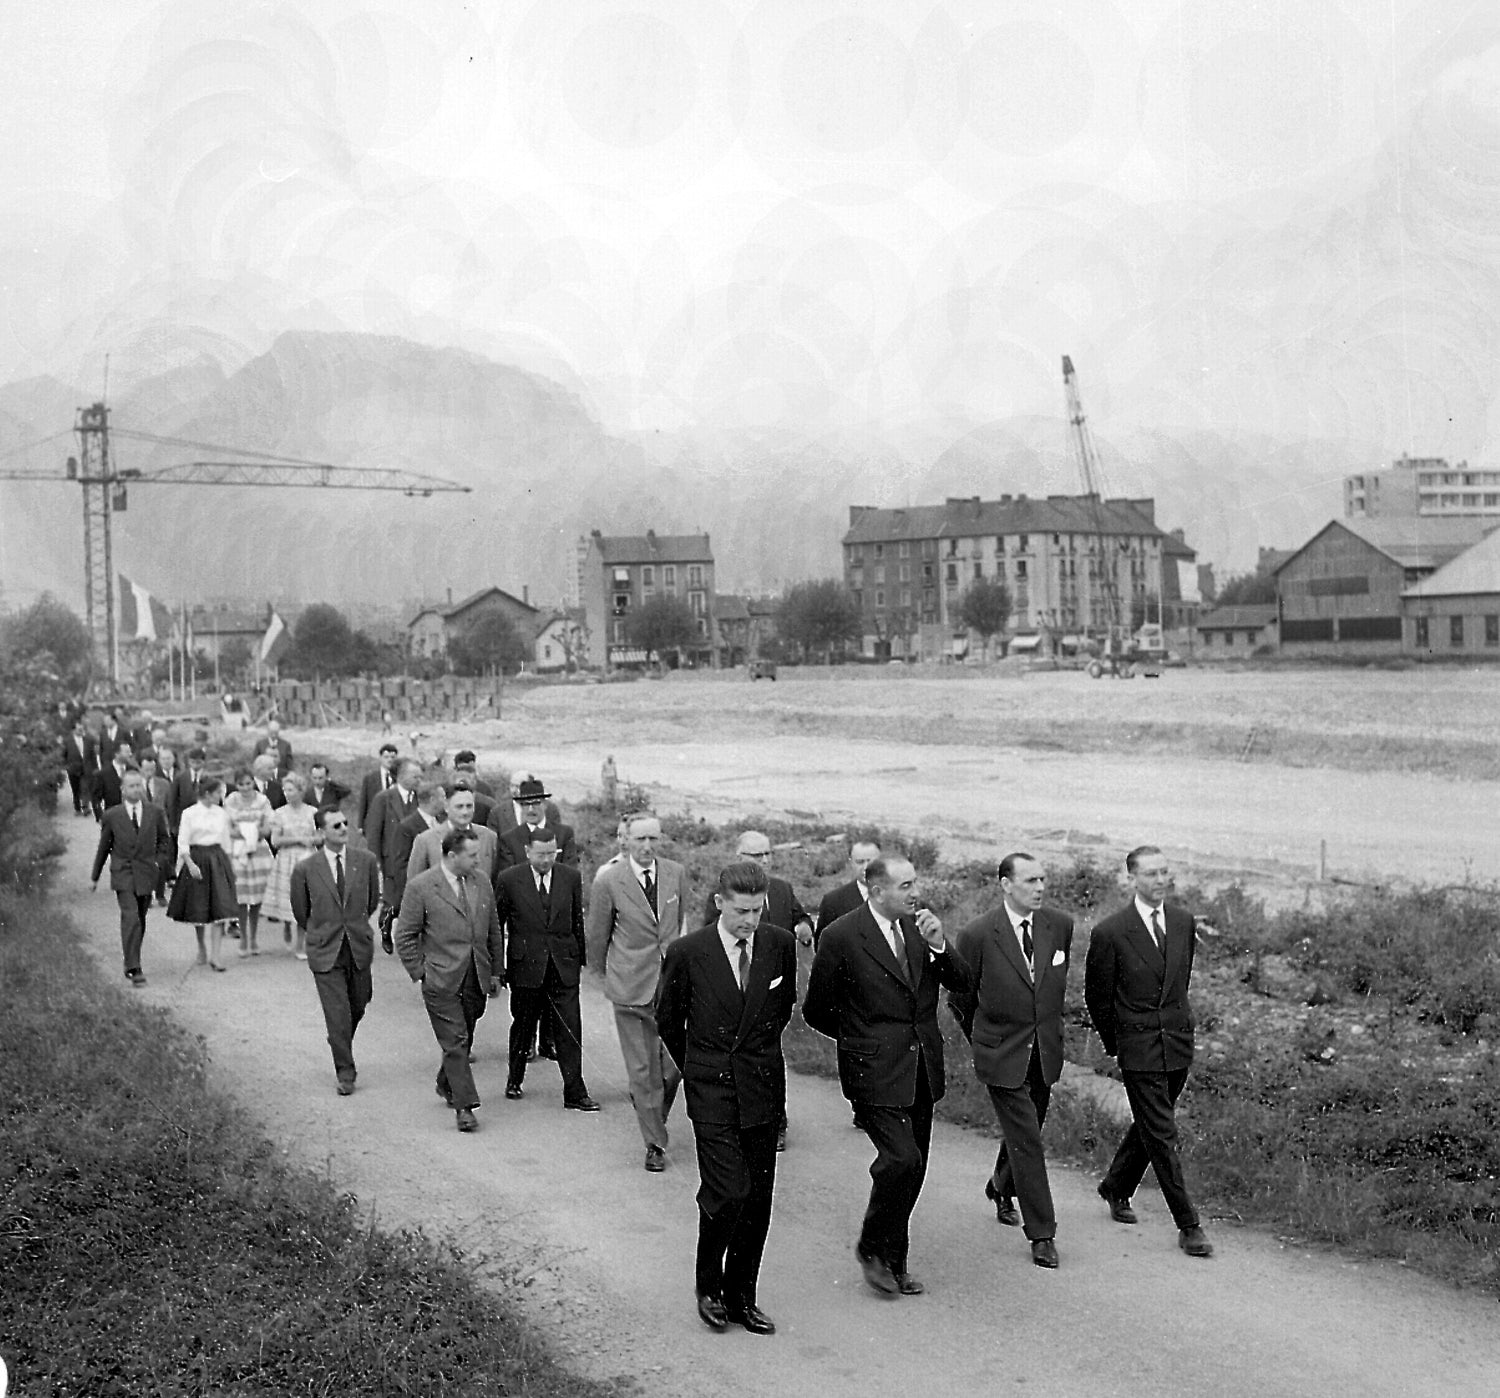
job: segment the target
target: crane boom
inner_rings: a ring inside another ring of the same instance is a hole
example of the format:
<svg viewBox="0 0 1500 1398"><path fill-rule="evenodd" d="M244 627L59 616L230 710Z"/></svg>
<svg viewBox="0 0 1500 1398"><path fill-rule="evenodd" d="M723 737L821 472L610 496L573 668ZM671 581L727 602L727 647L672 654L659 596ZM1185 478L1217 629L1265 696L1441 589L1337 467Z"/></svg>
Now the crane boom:
<svg viewBox="0 0 1500 1398"><path fill-rule="evenodd" d="M1083 409L1076 373L1070 356L1063 355L1062 364L1070 446L1081 476L1084 495L1092 512L1095 527L1089 567L1089 602L1086 632L1102 631L1107 653L1113 654L1127 645L1126 627L1116 575L1116 559L1109 547L1109 535L1105 527L1103 474L1094 440Z"/></svg>
<svg viewBox="0 0 1500 1398"><path fill-rule="evenodd" d="M68 458L64 473L36 468L0 469L0 480L77 482L83 493L86 610L88 625L104 658L111 683L118 678L118 649L112 545L112 514L126 509L128 484L318 488L392 491L423 499L437 493L469 493L472 488L450 480L397 469L342 466L255 451L236 451L211 444L120 429L113 436L156 445L224 454L221 459L199 459L158 467L119 467L112 451L108 406L99 402L79 409L75 429L79 442L79 458ZM32 443L18 451L44 444Z"/></svg>

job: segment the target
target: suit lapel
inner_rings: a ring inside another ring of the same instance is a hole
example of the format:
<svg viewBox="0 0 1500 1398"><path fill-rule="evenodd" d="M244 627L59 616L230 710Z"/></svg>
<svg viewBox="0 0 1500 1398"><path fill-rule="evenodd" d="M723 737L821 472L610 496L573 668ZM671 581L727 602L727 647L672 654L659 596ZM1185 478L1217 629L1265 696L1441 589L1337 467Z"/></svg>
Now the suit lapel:
<svg viewBox="0 0 1500 1398"><path fill-rule="evenodd" d="M736 1036L735 1048L743 1041L760 1010L768 992L773 957L770 951L770 937L757 933L751 961L747 986L742 998L742 1010ZM722 954L722 945L719 958L728 968L728 961ZM737 980L731 974L731 978L738 992Z"/></svg>
<svg viewBox="0 0 1500 1398"><path fill-rule="evenodd" d="M1174 920L1163 905L1162 916L1165 948L1163 982L1163 997L1175 977L1187 950L1187 939L1194 934L1190 927L1185 933L1180 925L1175 929L1171 926Z"/></svg>
<svg viewBox="0 0 1500 1398"><path fill-rule="evenodd" d="M904 969L898 967L894 955L873 914L865 904L861 930L861 938L867 953L904 986L911 990L910 982Z"/></svg>
<svg viewBox="0 0 1500 1398"><path fill-rule="evenodd" d="M344 903L340 904L336 882L334 876L322 851L318 851L314 858L314 866L311 872L311 876L323 883L329 895L341 908L347 904L348 892L352 885L352 879L350 875L350 862L346 854L345 865L345 887L346 891Z"/></svg>
<svg viewBox="0 0 1500 1398"><path fill-rule="evenodd" d="M741 994L735 974L725 954L716 923L709 930L700 953L703 963L706 978L715 995L724 1007L740 1024L739 1032L743 1032L743 1011L745 997Z"/></svg>
<svg viewBox="0 0 1500 1398"><path fill-rule="evenodd" d="M1051 921L1041 909L1032 918L1034 979L1033 984L1034 991L1039 989L1044 978L1049 972L1053 955L1056 948Z"/></svg>
<svg viewBox="0 0 1500 1398"><path fill-rule="evenodd" d="M1131 907L1133 923L1129 936L1130 941L1148 965L1155 969L1164 971L1165 964L1162 952L1157 946L1148 926L1133 903ZM1163 927L1165 930L1166 920L1163 915Z"/></svg>
<svg viewBox="0 0 1500 1398"><path fill-rule="evenodd" d="M1024 985L1031 987L1033 982L1007 910L1003 905L996 917L995 934L998 940L1002 954ZM1033 917L1033 949L1035 962L1037 948L1035 919Z"/></svg>

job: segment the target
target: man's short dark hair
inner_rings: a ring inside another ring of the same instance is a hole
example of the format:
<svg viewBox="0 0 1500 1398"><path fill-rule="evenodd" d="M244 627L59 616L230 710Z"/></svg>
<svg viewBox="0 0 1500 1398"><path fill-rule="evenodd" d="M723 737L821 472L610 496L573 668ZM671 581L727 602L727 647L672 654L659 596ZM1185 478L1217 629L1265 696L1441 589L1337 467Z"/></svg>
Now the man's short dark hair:
<svg viewBox="0 0 1500 1398"><path fill-rule="evenodd" d="M196 746L188 750L187 756L188 760L200 763L206 760L206 750L200 746Z"/></svg>
<svg viewBox="0 0 1500 1398"><path fill-rule="evenodd" d="M546 826L527 826L524 843L528 848L532 845L551 842L556 844L557 838L555 830Z"/></svg>
<svg viewBox="0 0 1500 1398"><path fill-rule="evenodd" d="M442 841L442 854L447 857L468 843L478 844L478 835L472 826L462 829L450 829Z"/></svg>
<svg viewBox="0 0 1500 1398"><path fill-rule="evenodd" d="M343 817L343 812L337 808L318 807L314 812L314 820L315 828L321 831L324 827L326 818L333 816Z"/></svg>
<svg viewBox="0 0 1500 1398"><path fill-rule="evenodd" d="M387 741L381 744L378 750L379 754L383 755L387 753L395 754L399 752L399 748L396 743Z"/></svg>
<svg viewBox="0 0 1500 1398"><path fill-rule="evenodd" d="M1015 865L1020 861L1036 862L1033 856L1028 853L1018 851L1006 855L1000 862L998 868L998 879L1010 879L1014 878Z"/></svg>
<svg viewBox="0 0 1500 1398"><path fill-rule="evenodd" d="M476 754L471 750L460 750L454 754L453 761L453 765L456 767L463 765L474 765L477 761Z"/></svg>
<svg viewBox="0 0 1500 1398"><path fill-rule="evenodd" d="M865 879L867 886L878 883L885 887L893 882L890 872L890 865L899 862L907 862L903 855L894 854L888 857L881 857L871 861L865 868Z"/></svg>
<svg viewBox="0 0 1500 1398"><path fill-rule="evenodd" d="M329 770L327 762L318 760L311 763L309 769L310 772L321 769L327 774Z"/></svg>
<svg viewBox="0 0 1500 1398"><path fill-rule="evenodd" d="M750 860L732 862L722 868L718 882L718 893L727 896L738 894L747 895L765 894L769 887L769 878L760 864Z"/></svg>
<svg viewBox="0 0 1500 1398"><path fill-rule="evenodd" d="M1149 856L1162 854L1162 850L1158 846L1144 845L1134 849L1127 854L1125 863L1127 872L1134 873L1141 858Z"/></svg>

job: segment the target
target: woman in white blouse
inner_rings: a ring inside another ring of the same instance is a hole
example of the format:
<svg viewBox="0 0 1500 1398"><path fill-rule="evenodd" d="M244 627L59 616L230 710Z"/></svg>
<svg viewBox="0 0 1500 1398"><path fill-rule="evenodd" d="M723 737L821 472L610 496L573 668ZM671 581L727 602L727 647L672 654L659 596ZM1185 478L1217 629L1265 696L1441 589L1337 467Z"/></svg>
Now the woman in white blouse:
<svg viewBox="0 0 1500 1398"><path fill-rule="evenodd" d="M229 815L223 810L224 784L220 777L205 775L198 781L198 801L183 810L178 829L177 877L167 915L171 920L194 924L198 947L198 965L207 964L217 971L226 970L220 959L220 948L225 922L236 915L235 879L229 856L233 835ZM211 943L206 953L204 931L206 924L212 924Z"/></svg>

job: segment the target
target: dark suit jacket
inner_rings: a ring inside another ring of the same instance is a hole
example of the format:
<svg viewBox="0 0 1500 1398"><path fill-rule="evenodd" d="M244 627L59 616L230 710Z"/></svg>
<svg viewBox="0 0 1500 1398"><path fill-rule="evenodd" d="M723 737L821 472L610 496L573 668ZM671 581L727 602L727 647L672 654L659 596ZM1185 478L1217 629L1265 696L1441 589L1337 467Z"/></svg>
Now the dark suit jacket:
<svg viewBox="0 0 1500 1398"><path fill-rule="evenodd" d="M278 809L286 804L286 799L280 781L272 778L266 783L265 794L273 810ZM257 790L261 789L257 783Z"/></svg>
<svg viewBox="0 0 1500 1398"><path fill-rule="evenodd" d="M506 796L494 799L493 806L485 822L501 836L517 826L513 798ZM544 818L548 825L558 825L560 821L560 812L555 803L549 799L544 804Z"/></svg>
<svg viewBox="0 0 1500 1398"><path fill-rule="evenodd" d="M100 836L91 872L91 880L98 881L107 857L110 865L110 885L112 889L134 892L138 896L148 895L155 889L160 872L171 867L174 851L165 813L160 807L147 801L142 803L140 829L136 831L124 806L117 805L104 812L101 822Z"/></svg>
<svg viewBox="0 0 1500 1398"><path fill-rule="evenodd" d="M332 971L346 935L356 968L368 969L373 957L373 936L370 920L379 903L380 889L375 860L369 852L345 847L345 898L339 902L335 877L321 849L295 865L291 878L290 899L295 923L306 931L306 950L310 968L316 972Z"/></svg>
<svg viewBox="0 0 1500 1398"><path fill-rule="evenodd" d="M499 837L497 851L498 866L502 871L526 863L524 835L522 829L513 825L509 830ZM547 827L557 836L559 851L558 862L576 868L578 860L574 832L572 826L554 822L549 819Z"/></svg>
<svg viewBox="0 0 1500 1398"><path fill-rule="evenodd" d="M976 1075L983 1084L1019 1089L1026 1081L1034 1043L1039 1053L1044 1082L1056 1083L1063 1067L1063 1019L1066 979L1070 962L1073 918L1045 907L1031 915L1035 980L1031 977L1004 904L971 922L957 934L954 947L968 968L972 982L966 991L950 994L950 1004L971 1044Z"/></svg>
<svg viewBox="0 0 1500 1398"><path fill-rule="evenodd" d="M824 930L833 922L862 906L865 900L857 880L852 880L829 891L821 900L814 930L815 946L819 943Z"/></svg>
<svg viewBox="0 0 1500 1398"><path fill-rule="evenodd" d="M919 975L915 989L898 967L867 903L826 927L814 958L802 1011L808 1026L837 1041L840 1081L846 1098L857 1103L904 1108L915 1102L918 1058L925 1063L931 1098L937 1102L945 1092L943 1041L937 1018L940 984L951 991L966 992L969 982L968 968L949 944L941 956L931 952L909 917L901 921L908 962Z"/></svg>
<svg viewBox="0 0 1500 1398"><path fill-rule="evenodd" d="M394 934L397 953L412 980L424 980L431 989L455 993L462 984L472 959L481 988L487 990L490 977L500 974L505 948L491 887L477 875L471 881L472 910L463 908L450 886L441 865L417 875L408 885Z"/></svg>
<svg viewBox="0 0 1500 1398"><path fill-rule="evenodd" d="M82 776L97 771L100 766L96 741L87 731L81 735L82 753L74 734L70 732L61 739L62 759L65 771L70 775Z"/></svg>
<svg viewBox="0 0 1500 1398"><path fill-rule="evenodd" d="M401 791L394 785L378 795L372 803L363 828L369 849L380 859L383 874L389 878L392 860L396 857L396 830L402 820L417 810L414 792L410 812L404 810ZM409 844L406 851L409 856Z"/></svg>
<svg viewBox="0 0 1500 1398"><path fill-rule="evenodd" d="M146 749L153 747L151 726L143 725L132 730L129 737L135 755L138 760Z"/></svg>
<svg viewBox="0 0 1500 1398"><path fill-rule="evenodd" d="M775 876L769 876L769 885L765 909L758 925L779 927L785 930L794 931L797 923L808 918L790 883ZM705 924L718 924L719 910L714 900L716 890L709 893L704 912Z"/></svg>
<svg viewBox="0 0 1500 1398"><path fill-rule="evenodd" d="M284 737L277 737L274 754L277 760L277 771L278 777L293 768L292 746ZM272 751L272 746L267 736L263 736L256 741L252 754L256 756Z"/></svg>
<svg viewBox="0 0 1500 1398"><path fill-rule="evenodd" d="M96 745L100 764L105 767L110 763L117 747L122 742L127 743L131 742L131 735L126 729L118 726L112 734L106 726L100 729Z"/></svg>
<svg viewBox="0 0 1500 1398"><path fill-rule="evenodd" d="M549 904L550 916L545 918L533 871L528 863L502 871L495 882L497 917L507 929L507 970L510 986L534 989L543 985L549 960L555 965L563 985L576 986L586 959L580 871L557 861L551 872Z"/></svg>
<svg viewBox="0 0 1500 1398"><path fill-rule="evenodd" d="M383 768L377 766L377 769L365 775L360 783L354 815L354 825L364 833L369 841L368 823L375 802L382 792ZM370 848L378 853L378 842L370 842Z"/></svg>
<svg viewBox="0 0 1500 1398"><path fill-rule="evenodd" d="M742 994L720 938L716 922L667 946L655 1018L661 1039L681 1070L688 1114L693 1121L734 1125L742 1129L778 1122L785 1103L785 1070L781 1040L796 1003L796 941L789 932L763 923L756 929L747 990Z"/></svg>
<svg viewBox="0 0 1500 1398"><path fill-rule="evenodd" d="M339 808L344 800L351 794L348 788L330 777L321 794L316 794L310 783L307 787L304 798L307 804L316 809L330 810Z"/></svg>
<svg viewBox="0 0 1500 1398"><path fill-rule="evenodd" d="M122 798L121 788L123 778L111 761L101 768L96 778L96 787L100 796L102 806L106 809L119 804Z"/></svg>
<svg viewBox="0 0 1500 1398"><path fill-rule="evenodd" d="M184 765L177 773L174 779L168 805L168 816L171 827L176 830L180 824L183 811L198 800L197 783L191 776L188 768ZM200 774L207 771L206 766Z"/></svg>
<svg viewBox="0 0 1500 1398"><path fill-rule="evenodd" d="M397 824L386 826L388 858L383 860L382 869L385 881L385 901L393 907L399 908L401 895L407 883L407 871L413 846L417 838L429 829L427 818L417 809Z"/></svg>
<svg viewBox="0 0 1500 1398"><path fill-rule="evenodd" d="M494 829L489 822L496 804L492 796L475 788L475 810L473 822L478 825Z"/></svg>
<svg viewBox="0 0 1500 1398"><path fill-rule="evenodd" d="M1100 922L1093 930L1086 960L1085 998L1091 1019L1107 1053L1116 1056L1122 1071L1163 1072L1189 1068L1194 1053L1194 1025L1187 996L1196 941L1192 915L1177 905L1164 904L1165 955L1158 951L1133 902Z"/></svg>

